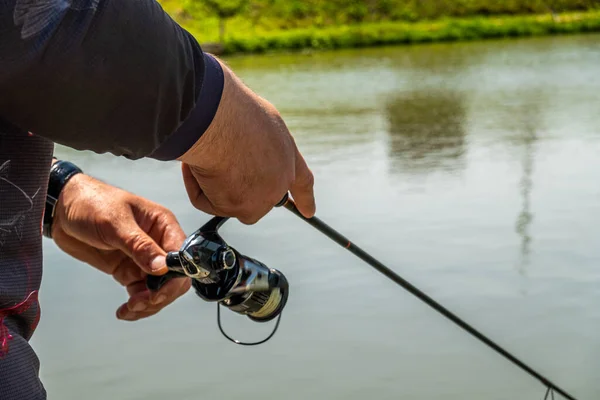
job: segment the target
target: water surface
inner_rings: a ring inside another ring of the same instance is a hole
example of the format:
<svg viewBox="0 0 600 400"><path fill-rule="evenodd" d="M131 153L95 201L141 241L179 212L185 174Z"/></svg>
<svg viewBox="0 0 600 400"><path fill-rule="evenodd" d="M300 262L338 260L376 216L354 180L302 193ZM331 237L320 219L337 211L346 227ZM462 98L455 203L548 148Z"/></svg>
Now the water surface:
<svg viewBox="0 0 600 400"><path fill-rule="evenodd" d="M600 60L599 35L579 36L357 50L301 55L246 56L227 60L247 84L278 106L315 174L318 215L436 299L583 400L600 397L600 246ZM292 285L291 296L278 334L267 344L253 348L236 346L223 339L216 326L216 306L198 300L191 292L153 318L133 323L119 322L113 315L127 295L112 279L64 255L50 241L45 244L45 272L41 294L43 315L33 343L42 361L42 376L51 399L366 399L542 399L544 387L284 209L276 210L252 227L229 221L222 230L226 239L239 250L285 272ZM99 178L172 208L188 233L210 219L189 205L176 163L136 162L60 148L56 152ZM230 332L244 339L256 339L268 329L228 312L223 321Z"/></svg>

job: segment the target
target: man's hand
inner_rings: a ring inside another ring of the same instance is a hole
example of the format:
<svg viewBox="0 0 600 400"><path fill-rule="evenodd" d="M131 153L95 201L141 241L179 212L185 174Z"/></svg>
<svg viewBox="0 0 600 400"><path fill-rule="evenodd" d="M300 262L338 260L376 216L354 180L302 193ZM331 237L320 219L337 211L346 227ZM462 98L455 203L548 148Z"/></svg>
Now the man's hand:
<svg viewBox="0 0 600 400"><path fill-rule="evenodd" d="M273 105L255 94L238 79L226 66L221 63L225 79L221 102L211 125L195 145L181 157L184 181L189 198L195 207L209 214L239 218L242 223L253 224L265 215L290 191L300 212L306 217L313 217L316 208L313 190L313 176L280 115Z"/></svg>
<svg viewBox="0 0 600 400"><path fill-rule="evenodd" d="M117 318L132 321L153 315L182 295L190 288L190 280L186 278L172 279L156 293L152 293L145 287L145 281L148 274L161 275L167 272L165 261L166 252L178 250L186 237L173 214L165 208L155 203L104 183L83 174L77 174L67 183L59 197L52 229L52 236L59 247L68 254L110 275L125 288L130 296L128 302L120 306L117 311Z"/></svg>

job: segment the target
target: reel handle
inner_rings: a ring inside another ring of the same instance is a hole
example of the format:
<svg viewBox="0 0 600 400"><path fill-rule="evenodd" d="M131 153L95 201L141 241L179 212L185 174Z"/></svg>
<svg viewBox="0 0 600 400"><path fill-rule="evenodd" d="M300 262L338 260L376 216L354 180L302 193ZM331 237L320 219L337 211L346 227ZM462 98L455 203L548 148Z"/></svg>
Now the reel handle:
<svg viewBox="0 0 600 400"><path fill-rule="evenodd" d="M165 274L160 276L149 275L146 280L146 285L149 290L153 292L159 291L167 282L174 278L180 278L186 276L173 271L169 271Z"/></svg>
<svg viewBox="0 0 600 400"><path fill-rule="evenodd" d="M178 272L172 269L170 269L167 273L159 276L153 275L149 275L146 280L146 285L149 290L153 292L159 291L167 282L174 278L188 277L184 273ZM180 267L179 259L179 255L177 251L173 251L168 253L166 257L166 263L169 268L175 267L176 268Z"/></svg>
<svg viewBox="0 0 600 400"><path fill-rule="evenodd" d="M149 290L154 292L159 290L169 281L174 278L182 277L186 277L185 273L180 273L172 269L170 269L166 274L159 276L149 275L146 280L146 285ZM166 259L167 267L179 269L180 265L179 254L176 250L168 253ZM286 192L282 199L274 207L280 207L286 204L289 199L289 192ZM220 219L216 223L217 227L224 221Z"/></svg>

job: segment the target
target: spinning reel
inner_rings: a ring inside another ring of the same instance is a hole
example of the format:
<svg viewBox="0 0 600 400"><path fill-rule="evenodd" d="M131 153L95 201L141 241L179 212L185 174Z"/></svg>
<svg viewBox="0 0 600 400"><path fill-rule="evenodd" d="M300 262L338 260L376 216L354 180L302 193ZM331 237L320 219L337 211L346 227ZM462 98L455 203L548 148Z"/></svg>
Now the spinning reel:
<svg viewBox="0 0 600 400"><path fill-rule="evenodd" d="M286 278L280 271L270 268L258 261L242 254L227 244L217 230L229 219L225 217L214 217L187 238L179 251L168 252L166 262L169 271L161 276L147 276L147 287L152 291L158 291L169 279L186 276L192 279L192 286L199 297L208 302L217 302L217 318L220 331L228 340L241 345L257 345L265 342L273 336L278 328L282 312L288 299L289 287ZM224 306L257 322L266 322L277 318L276 324L270 335L262 341L249 343L233 339L225 333L221 325L220 306Z"/></svg>

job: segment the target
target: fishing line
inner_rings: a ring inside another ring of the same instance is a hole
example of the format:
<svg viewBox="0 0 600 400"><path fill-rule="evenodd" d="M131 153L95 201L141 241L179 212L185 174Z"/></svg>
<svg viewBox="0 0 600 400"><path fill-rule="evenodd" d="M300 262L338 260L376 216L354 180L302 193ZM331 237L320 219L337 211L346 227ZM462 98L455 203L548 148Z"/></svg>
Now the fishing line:
<svg viewBox="0 0 600 400"><path fill-rule="evenodd" d="M577 400L571 395L544 376L523 362L490 339L427 295L353 243L348 239L325 223L317 217L307 218L302 215L297 208L293 200L287 194L278 205L284 207L328 237L361 259L387 277L408 291L488 346L497 352L530 375L540 381L547 389L544 400L548 400L548 396L551 395L553 400L555 391L569 400Z"/></svg>
<svg viewBox="0 0 600 400"><path fill-rule="evenodd" d="M554 400L554 391L549 387L548 387L545 395L544 400L548 400L548 396L551 396L551 400Z"/></svg>

